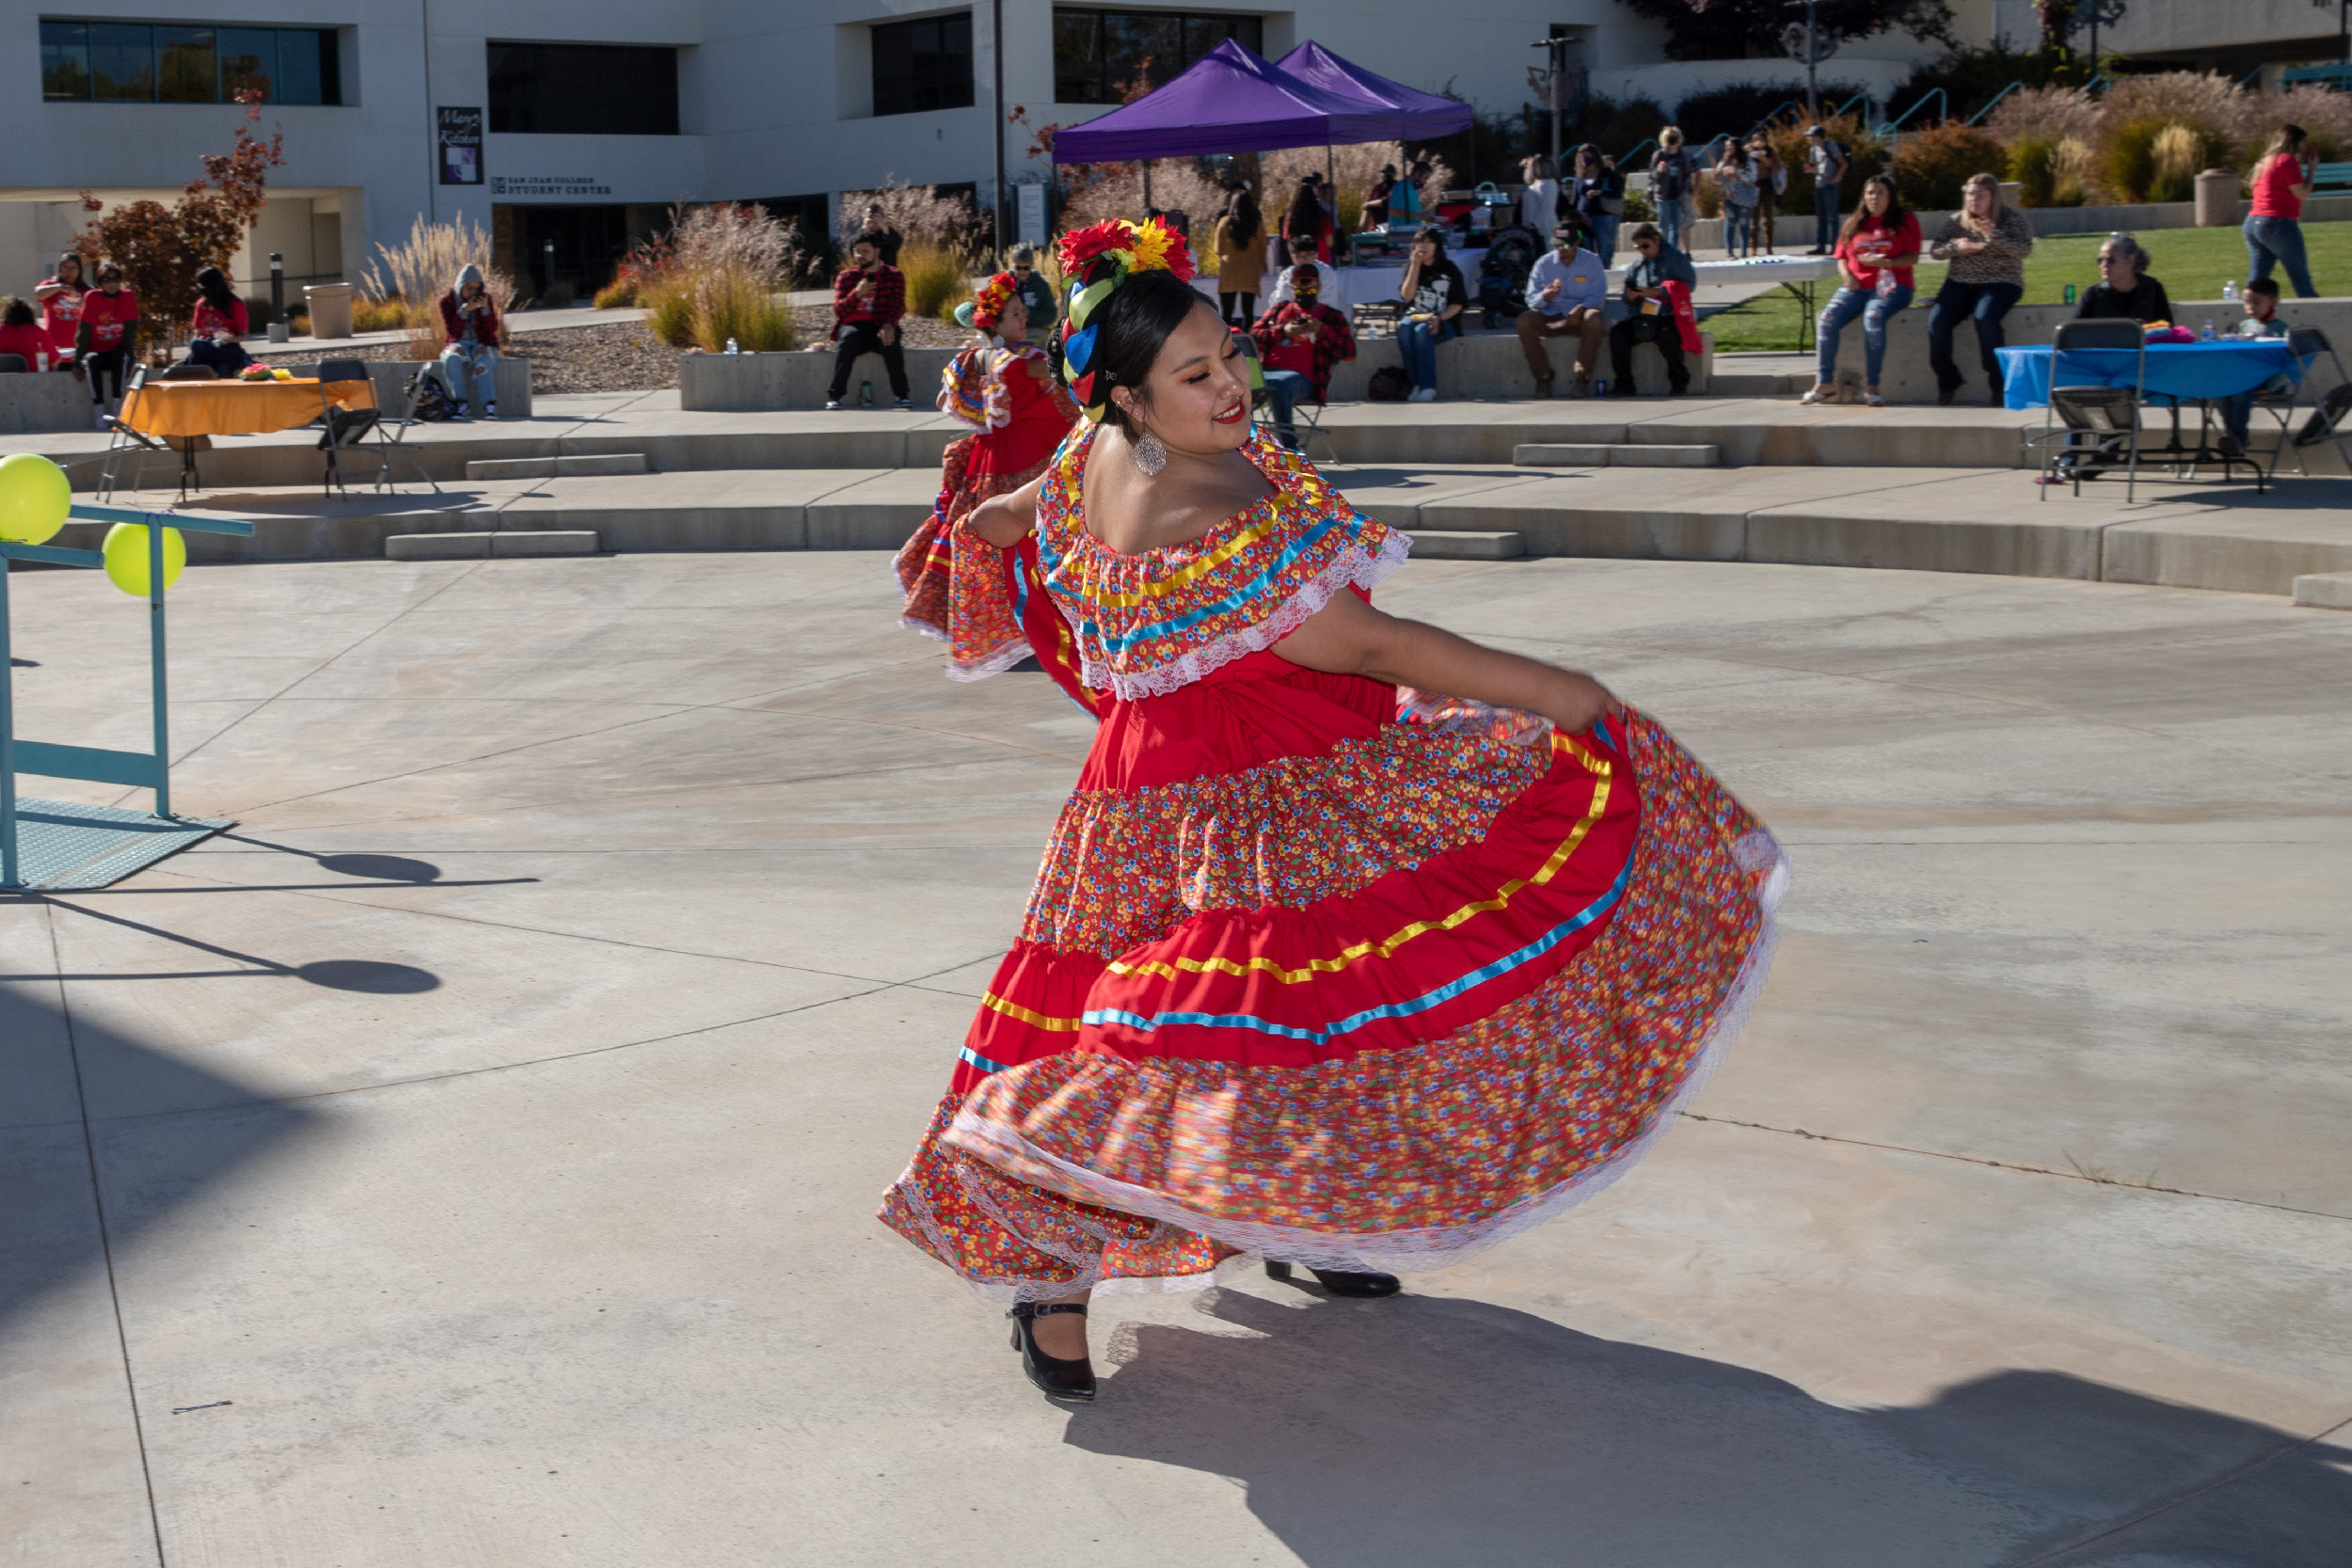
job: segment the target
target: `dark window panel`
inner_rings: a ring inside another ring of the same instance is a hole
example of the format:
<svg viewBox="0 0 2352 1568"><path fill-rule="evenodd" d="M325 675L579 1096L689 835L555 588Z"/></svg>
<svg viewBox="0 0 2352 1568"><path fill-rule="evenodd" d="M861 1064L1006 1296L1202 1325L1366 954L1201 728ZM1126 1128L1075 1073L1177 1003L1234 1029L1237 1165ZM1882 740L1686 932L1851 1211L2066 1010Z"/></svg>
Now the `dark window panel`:
<svg viewBox="0 0 2352 1568"><path fill-rule="evenodd" d="M258 90L266 103L283 102L277 94L278 33L273 29L223 27L215 32L220 76L219 100L230 103L241 91ZM298 32L286 35L299 47L309 42L309 36Z"/></svg>
<svg viewBox="0 0 2352 1568"><path fill-rule="evenodd" d="M502 134L580 134L678 135L676 50L658 47L493 42L488 45L489 130Z"/></svg>
<svg viewBox="0 0 2352 1568"><path fill-rule="evenodd" d="M89 99L92 91L88 47L88 24L70 22L44 22L40 24L43 96L45 100L77 101Z"/></svg>
<svg viewBox="0 0 2352 1568"><path fill-rule="evenodd" d="M1164 84L1182 70L1183 17L1152 13L1116 12L1104 16L1104 69L1109 102L1116 102L1145 78L1154 87Z"/></svg>
<svg viewBox="0 0 2352 1568"><path fill-rule="evenodd" d="M154 98L153 28L136 24L93 24L89 26L93 96L101 101L152 102Z"/></svg>
<svg viewBox="0 0 2352 1568"><path fill-rule="evenodd" d="M1056 102L1080 103L1098 102L1100 92L1101 12L1057 8L1054 13Z"/></svg>
<svg viewBox="0 0 2352 1568"><path fill-rule="evenodd" d="M154 28L158 73L158 101L169 103L218 103L218 74L214 30L210 28L171 25Z"/></svg>
<svg viewBox="0 0 2352 1568"><path fill-rule="evenodd" d="M342 105L340 35L336 30L320 30L315 35L319 65L320 95L317 102L328 105ZM281 62L285 52L285 45L281 40Z"/></svg>
<svg viewBox="0 0 2352 1568"><path fill-rule="evenodd" d="M872 81L875 115L879 116L966 107L975 103L971 16L967 12L871 27Z"/></svg>

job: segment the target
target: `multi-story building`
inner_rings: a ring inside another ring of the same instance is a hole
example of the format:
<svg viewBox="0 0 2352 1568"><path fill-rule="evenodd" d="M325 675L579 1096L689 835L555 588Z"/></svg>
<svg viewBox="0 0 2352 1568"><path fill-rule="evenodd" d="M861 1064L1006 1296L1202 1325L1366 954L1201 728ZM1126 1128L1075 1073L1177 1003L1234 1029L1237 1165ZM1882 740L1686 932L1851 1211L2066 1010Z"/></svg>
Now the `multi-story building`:
<svg viewBox="0 0 2352 1568"><path fill-rule="evenodd" d="M376 243L403 235L417 217L467 217L494 230L502 261L519 274L586 289L675 201L760 200L830 231L843 193L902 180L972 189L984 210L993 203L1000 135L1009 183L1042 177L1025 127L1092 119L1147 67L1160 80L1230 36L1272 57L1311 37L1375 71L1502 111L1526 103L1537 40L1562 35L1594 91L1675 103L1684 93L1734 81L1799 82L1803 71L1785 59L1664 63L1659 28L1610 0L1368 0L1279 11L1220 4L1063 4L1054 0L56 0L55 9L0 8L20 84L0 104L0 291L27 287L83 220L76 197L170 196L230 140L240 88L263 93L262 131L283 131L287 163L273 173L271 205L236 271L250 286L269 251L282 252L290 279L357 276ZM1892 87L1921 50L1899 36L1851 44L1834 63L1838 79ZM1957 0L1964 29L1989 37L2001 0Z"/></svg>

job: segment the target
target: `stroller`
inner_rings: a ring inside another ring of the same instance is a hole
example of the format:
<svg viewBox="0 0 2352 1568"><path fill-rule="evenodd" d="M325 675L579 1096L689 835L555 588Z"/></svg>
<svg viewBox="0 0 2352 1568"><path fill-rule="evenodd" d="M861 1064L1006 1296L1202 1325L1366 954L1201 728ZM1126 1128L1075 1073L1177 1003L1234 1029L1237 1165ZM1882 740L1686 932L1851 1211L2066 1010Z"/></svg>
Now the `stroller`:
<svg viewBox="0 0 2352 1568"><path fill-rule="evenodd" d="M1515 224L1493 232L1480 268L1477 299L1484 311L1485 325L1490 329L1515 319L1526 307L1524 289L1534 261L1544 252L1544 242L1530 228Z"/></svg>

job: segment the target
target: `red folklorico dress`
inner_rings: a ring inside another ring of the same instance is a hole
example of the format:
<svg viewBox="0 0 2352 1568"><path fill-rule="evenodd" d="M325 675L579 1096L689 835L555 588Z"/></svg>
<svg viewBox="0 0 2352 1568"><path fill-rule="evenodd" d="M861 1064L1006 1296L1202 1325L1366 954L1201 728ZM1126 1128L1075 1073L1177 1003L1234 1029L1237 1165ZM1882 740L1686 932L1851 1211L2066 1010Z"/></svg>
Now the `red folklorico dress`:
<svg viewBox="0 0 2352 1568"><path fill-rule="evenodd" d="M1364 594L1404 562L1408 541L1350 507L1306 461L1262 437L1246 450L1276 491L1193 542L1127 556L1090 536L1079 510L1091 426L1064 442L1038 503L1036 532L986 580L1051 603L1017 607L1050 673L1080 689L1103 721L1046 850L1019 938L992 980L930 1129L881 1211L883 1221L997 1300L1200 1285L1241 1253L1337 1270L1402 1272L1448 1265L1570 1207L1622 1173L1661 1131L1737 1033L1765 976L1787 866L1772 835L1654 721L1629 709L1572 736L1522 714L1416 699L1378 681L1294 666L1272 646L1340 592Z"/></svg>
<svg viewBox="0 0 2352 1568"><path fill-rule="evenodd" d="M944 372L938 407L976 432L950 443L944 453L942 487L932 514L897 555L895 566L905 598L900 624L950 643L949 678L971 681L1008 668L1031 653L1028 639L995 579L1000 567L993 551L960 525L974 508L992 497L1015 490L1039 476L1079 413L1057 376L1039 377L1029 367L1048 368L1043 350L1025 344L1009 348L993 338L961 351ZM990 558L973 567L976 550Z"/></svg>

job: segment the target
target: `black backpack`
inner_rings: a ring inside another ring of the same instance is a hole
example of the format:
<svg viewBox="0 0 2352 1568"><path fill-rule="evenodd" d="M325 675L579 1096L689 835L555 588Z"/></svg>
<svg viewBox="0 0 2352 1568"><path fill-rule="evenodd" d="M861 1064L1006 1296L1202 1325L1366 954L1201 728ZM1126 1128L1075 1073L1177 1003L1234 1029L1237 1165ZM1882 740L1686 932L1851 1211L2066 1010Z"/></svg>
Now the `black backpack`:
<svg viewBox="0 0 2352 1568"><path fill-rule="evenodd" d="M1367 399L1374 402L1394 403L1406 401L1413 387L1401 366L1382 366L1372 372L1367 385Z"/></svg>
<svg viewBox="0 0 2352 1568"><path fill-rule="evenodd" d="M457 410L447 393L440 377L435 369L427 367L411 375L404 385L404 395L413 400L416 420L421 422L440 422L450 420Z"/></svg>

